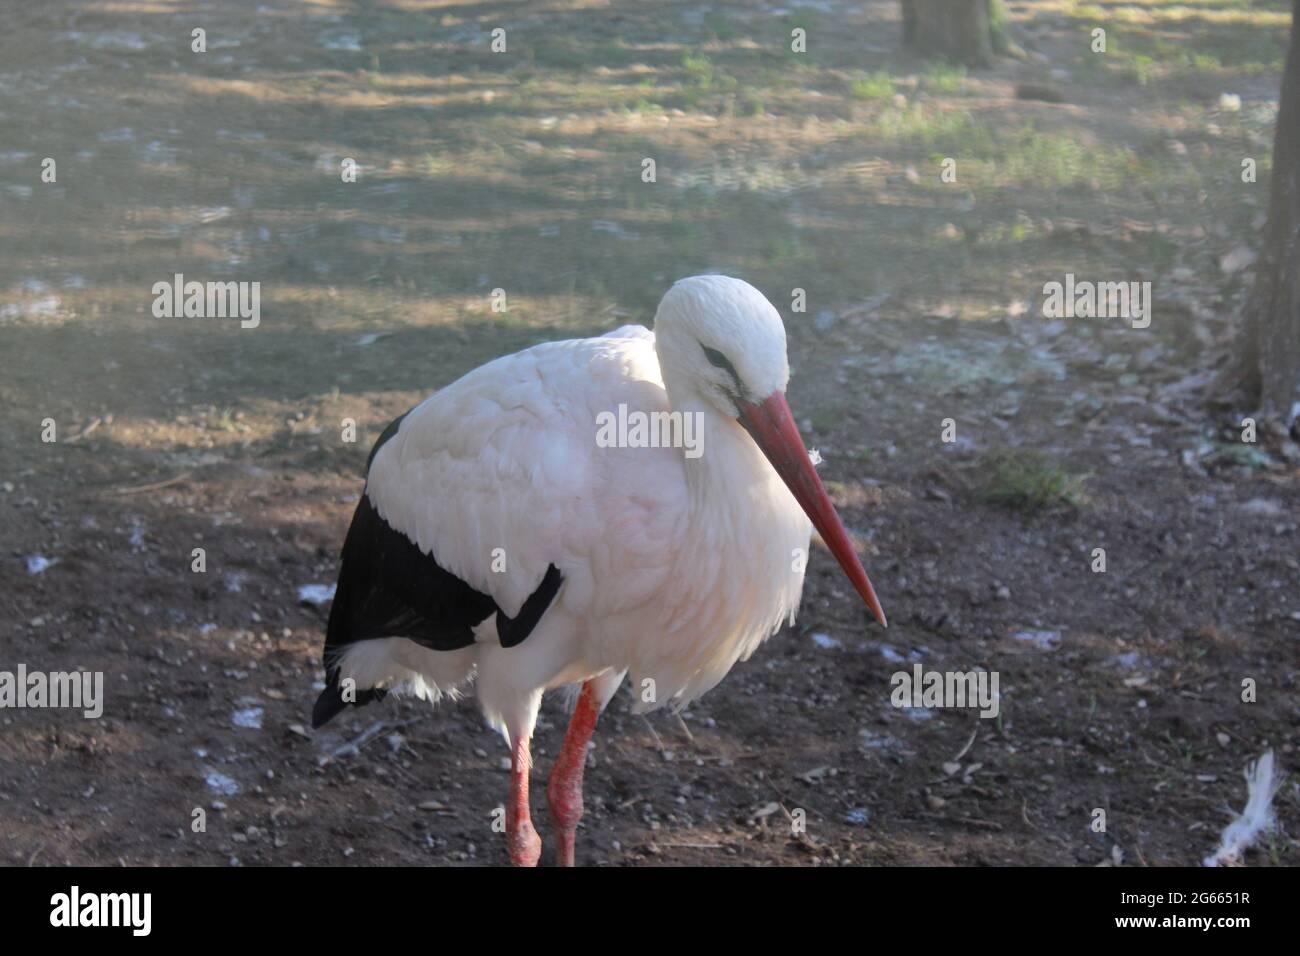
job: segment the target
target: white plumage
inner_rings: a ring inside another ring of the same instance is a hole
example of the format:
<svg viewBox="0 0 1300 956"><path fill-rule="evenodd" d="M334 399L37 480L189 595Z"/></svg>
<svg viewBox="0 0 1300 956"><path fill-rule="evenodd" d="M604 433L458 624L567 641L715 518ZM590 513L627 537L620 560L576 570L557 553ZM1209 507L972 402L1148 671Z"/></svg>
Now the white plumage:
<svg viewBox="0 0 1300 956"><path fill-rule="evenodd" d="M516 647L501 647L494 615L474 627L474 644L449 651L433 650L396 636L347 644L338 661L338 673L361 688L382 687L434 699L474 681L482 711L513 747L531 737L543 691L593 679L598 712L630 673L637 709L686 704L718 683L730 668L796 615L812 525L799 502L758 443L761 412L782 395L788 379L784 329L776 309L744 281L704 275L676 283L660 304L653 332L629 325L601 337L543 344L481 366L416 406L378 449L368 473L366 493L381 517L457 578L493 600L508 618L517 615L554 565L564 582L532 632ZM631 411L694 414L702 444L697 458L678 447L602 447L596 442L600 416L616 413L621 404ZM813 473L792 424L785 425L805 460L785 467ZM843 532L814 475L812 479L841 536ZM847 562L845 536L835 553L858 584ZM858 589L877 609L869 583Z"/></svg>

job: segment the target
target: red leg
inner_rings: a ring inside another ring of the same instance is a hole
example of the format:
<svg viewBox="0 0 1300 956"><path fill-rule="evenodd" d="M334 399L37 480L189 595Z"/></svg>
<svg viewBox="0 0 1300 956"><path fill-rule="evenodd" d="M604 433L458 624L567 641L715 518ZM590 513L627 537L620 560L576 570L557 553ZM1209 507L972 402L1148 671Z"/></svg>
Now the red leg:
<svg viewBox="0 0 1300 956"><path fill-rule="evenodd" d="M576 828L583 814L582 782L588 744L594 731L599 712L593 682L589 680L584 684L561 749L548 782L547 794L551 817L557 832L557 866L573 866Z"/></svg>
<svg viewBox="0 0 1300 956"><path fill-rule="evenodd" d="M517 866L536 866L540 858L541 841L531 822L529 803L529 776L531 761L528 738L521 736L512 747L510 795L506 807L506 830L508 851L512 863Z"/></svg>

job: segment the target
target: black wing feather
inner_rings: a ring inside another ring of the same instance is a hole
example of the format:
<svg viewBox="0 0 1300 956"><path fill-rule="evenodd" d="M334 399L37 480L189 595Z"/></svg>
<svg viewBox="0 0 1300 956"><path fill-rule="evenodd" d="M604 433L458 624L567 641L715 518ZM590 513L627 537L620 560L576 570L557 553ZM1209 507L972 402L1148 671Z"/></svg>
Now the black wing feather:
<svg viewBox="0 0 1300 956"><path fill-rule="evenodd" d="M345 701L339 683L338 662L343 649L357 641L402 636L434 651L451 651L474 643L473 629L495 612L501 646L514 647L528 637L554 599L564 579L557 566L550 565L538 589L526 599L517 616L509 619L490 596L478 591L444 568L380 515L367 493L362 494L344 543L338 584L329 617L324 652L327 685L313 708L312 724L318 728L351 703L360 706L385 697L384 689L355 690L356 701ZM385 429L370 456L367 470L380 446L398 432L400 418Z"/></svg>

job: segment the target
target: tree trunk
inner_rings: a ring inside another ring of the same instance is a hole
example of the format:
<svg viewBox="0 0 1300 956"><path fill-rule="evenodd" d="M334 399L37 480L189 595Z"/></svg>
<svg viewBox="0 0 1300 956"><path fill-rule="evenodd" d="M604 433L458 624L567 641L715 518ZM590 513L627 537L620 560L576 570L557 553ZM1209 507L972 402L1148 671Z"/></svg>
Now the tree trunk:
<svg viewBox="0 0 1300 956"><path fill-rule="evenodd" d="M1289 49L1284 70L1275 136L1268 219L1254 284L1246 306L1242 334L1237 345L1233 378L1245 389L1247 401L1261 409L1265 418L1291 428L1300 407L1300 228L1300 33L1300 0L1293 0L1293 18Z"/></svg>
<svg viewBox="0 0 1300 956"><path fill-rule="evenodd" d="M921 56L936 56L974 66L991 64L995 41L993 22L992 0L902 0L903 45Z"/></svg>

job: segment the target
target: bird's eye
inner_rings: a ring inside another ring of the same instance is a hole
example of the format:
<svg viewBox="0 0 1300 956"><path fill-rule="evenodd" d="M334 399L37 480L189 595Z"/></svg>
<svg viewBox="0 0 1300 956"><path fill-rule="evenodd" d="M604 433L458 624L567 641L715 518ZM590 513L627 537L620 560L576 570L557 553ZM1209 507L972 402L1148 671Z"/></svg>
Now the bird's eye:
<svg viewBox="0 0 1300 956"><path fill-rule="evenodd" d="M735 370L730 361L721 352L706 346L702 346L704 352L709 362L716 367L728 371L734 378L738 378Z"/></svg>
<svg viewBox="0 0 1300 956"><path fill-rule="evenodd" d="M732 380L732 389L725 389L734 397L745 393L739 376L734 367L724 354L701 343L704 352L709 362L714 366L727 372Z"/></svg>

